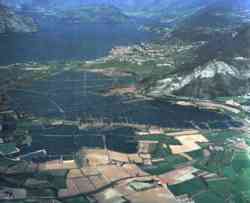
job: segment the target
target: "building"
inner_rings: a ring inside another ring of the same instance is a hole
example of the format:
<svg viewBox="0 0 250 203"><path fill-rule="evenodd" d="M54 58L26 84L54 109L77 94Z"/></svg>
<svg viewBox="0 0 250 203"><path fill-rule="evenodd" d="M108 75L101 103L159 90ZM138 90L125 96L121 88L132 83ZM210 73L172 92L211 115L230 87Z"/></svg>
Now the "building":
<svg viewBox="0 0 250 203"><path fill-rule="evenodd" d="M138 142L138 153L141 154L151 154L156 150L159 143L158 141L156 141L142 140Z"/></svg>

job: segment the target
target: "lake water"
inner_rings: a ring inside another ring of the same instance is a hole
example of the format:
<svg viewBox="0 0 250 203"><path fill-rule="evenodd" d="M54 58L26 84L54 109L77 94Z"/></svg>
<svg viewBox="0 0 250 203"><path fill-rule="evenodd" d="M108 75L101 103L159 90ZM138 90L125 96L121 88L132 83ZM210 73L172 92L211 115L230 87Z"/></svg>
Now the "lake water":
<svg viewBox="0 0 250 203"><path fill-rule="evenodd" d="M51 23L51 24L42 25L39 32L31 34L23 34L1 35L0 38L0 65L4 65L19 62L36 61L64 60L75 59L89 59L87 60L98 58L106 55L112 47L122 45L127 45L151 40L155 38L155 34L149 32L139 31L137 23L121 24L55 24Z"/></svg>
<svg viewBox="0 0 250 203"><path fill-rule="evenodd" d="M239 125L228 116L204 110L198 110L197 108L176 106L168 102L140 100L132 102L130 98L126 96L106 96L102 95L115 85L122 85L133 82L133 77L111 78L99 74L87 72L75 72L69 71L50 78L48 81L37 81L33 83L32 87L22 90L18 90L9 92L16 101L13 105L17 110L27 112L34 116L56 118L54 117L65 118L72 120L76 120L80 117L84 119L89 119L104 120L107 122L125 122L174 128L193 128L194 124L202 128L206 127L205 123L211 123L210 128L226 128L230 126L235 126ZM135 137L135 130L127 128L90 130L81 131L76 127L59 127L52 129L35 128L31 130L33 138L32 150L37 150L43 148L47 149L52 154L68 154L78 149L83 146L92 147L103 147L102 138L95 135L105 135L107 139L107 144L110 149L126 152L136 152L136 144L133 138ZM68 135L58 137L52 135Z"/></svg>

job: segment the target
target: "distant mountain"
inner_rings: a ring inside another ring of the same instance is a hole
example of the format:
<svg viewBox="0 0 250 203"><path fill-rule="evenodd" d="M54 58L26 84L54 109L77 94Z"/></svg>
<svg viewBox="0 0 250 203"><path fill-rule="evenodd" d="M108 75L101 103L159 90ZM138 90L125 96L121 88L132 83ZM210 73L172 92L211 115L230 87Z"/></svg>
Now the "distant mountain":
<svg viewBox="0 0 250 203"><path fill-rule="evenodd" d="M128 21L130 19L126 15L122 13L120 9L112 6L100 5L98 6L83 6L78 8L74 8L60 11L55 14L54 17L64 22L81 23L123 23Z"/></svg>
<svg viewBox="0 0 250 203"><path fill-rule="evenodd" d="M6 0L1 0L1 2L7 6L18 8L26 7L35 8L33 7L54 8L63 8L68 9L75 8L81 6L88 6L105 5L114 6L123 10L136 10L152 5L153 2L156 2L156 0L104 0L67 0L69 1L63 0L10 0L12 1Z"/></svg>
<svg viewBox="0 0 250 203"><path fill-rule="evenodd" d="M189 0L185 1L177 0L155 0L152 4L147 7L147 9L154 11L154 10L159 12L159 15L164 15L180 13L185 13L188 11L196 10L196 9L205 7L214 2L219 0Z"/></svg>
<svg viewBox="0 0 250 203"><path fill-rule="evenodd" d="M19 13L25 14L29 15L33 17L39 22L47 22L49 23L61 21L63 20L67 22L76 23L88 22L93 23L122 23L128 20L128 16L123 13L120 8L115 6L116 4L115 2L107 0L72 0L68 1L62 0L11 0L13 1L5 0L0 0L0 2L10 8L15 10Z"/></svg>
<svg viewBox="0 0 250 203"><path fill-rule="evenodd" d="M35 23L32 18L15 13L14 11L10 9L0 5L0 33L21 33L25 32L26 33L31 32L35 32L37 31L37 27Z"/></svg>
<svg viewBox="0 0 250 203"><path fill-rule="evenodd" d="M216 0L189 0L185 1L181 0L67 0L10 0L0 0L4 5L11 7L18 8L27 7L34 8L38 7L49 8L61 8L68 9L75 8L81 6L90 6L105 5L114 6L124 11L139 12L140 10L142 14L144 12L149 14L155 13L157 15L164 15L168 13L176 13L180 11L196 9L197 7L201 7Z"/></svg>
<svg viewBox="0 0 250 203"><path fill-rule="evenodd" d="M182 23L186 25L187 26L204 26L217 27L226 26L230 25L234 23L238 23L242 21L249 21L250 17L250 0L239 0L241 1L233 0L219 0L214 3L209 5L199 12L192 16Z"/></svg>
<svg viewBox="0 0 250 203"><path fill-rule="evenodd" d="M149 16L153 18L157 19L162 22L173 22L178 21L194 13L200 9L205 7L214 2L218 0L189 0L185 1L181 0L155 0L145 6L140 8L140 10L139 14L144 15L145 17Z"/></svg>
<svg viewBox="0 0 250 203"><path fill-rule="evenodd" d="M113 0L73 0L66 2L68 1L58 0L52 0L50 4L50 5L55 6L60 6L60 5L66 8L69 7L79 6L84 5L107 5L114 6L124 11L131 10L139 10L142 8L144 8L151 5L155 0Z"/></svg>
<svg viewBox="0 0 250 203"><path fill-rule="evenodd" d="M188 39L193 40L206 40L212 37L216 37L218 35L222 34L226 31L232 30L236 27L238 27L245 23L250 22L250 0L216 0L215 2L211 3L193 14L182 20L172 34L172 35L181 39L188 40Z"/></svg>

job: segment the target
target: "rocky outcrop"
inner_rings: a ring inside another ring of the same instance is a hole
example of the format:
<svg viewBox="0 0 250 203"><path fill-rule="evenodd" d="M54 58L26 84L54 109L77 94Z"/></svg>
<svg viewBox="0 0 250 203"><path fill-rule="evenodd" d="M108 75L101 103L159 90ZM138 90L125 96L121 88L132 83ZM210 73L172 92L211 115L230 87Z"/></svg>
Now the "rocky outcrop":
<svg viewBox="0 0 250 203"><path fill-rule="evenodd" d="M245 94L249 91L250 79L250 60L248 59L237 58L232 62L235 64L229 64L223 61L219 61L215 60L211 61L204 65L200 66L196 68L188 74L174 74L160 80L157 80L155 84L148 89L148 93L155 96L170 95L182 96L204 98L211 98L221 96L235 96Z"/></svg>
<svg viewBox="0 0 250 203"><path fill-rule="evenodd" d="M35 32L37 31L37 27L35 23L31 17L29 17L17 14L13 11L9 9L2 6L0 6L0 33L24 33Z"/></svg>

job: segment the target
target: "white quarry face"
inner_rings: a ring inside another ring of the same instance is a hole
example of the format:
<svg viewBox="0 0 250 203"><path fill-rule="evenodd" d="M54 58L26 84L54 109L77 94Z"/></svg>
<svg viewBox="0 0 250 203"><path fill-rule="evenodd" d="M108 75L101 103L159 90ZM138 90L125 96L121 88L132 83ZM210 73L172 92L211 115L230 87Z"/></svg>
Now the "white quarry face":
<svg viewBox="0 0 250 203"><path fill-rule="evenodd" d="M195 73L195 78L211 78L215 77L216 74L227 75L231 75L236 77L238 73L237 69L234 67L229 65L222 61L214 61L216 62L212 62L205 66L205 69L204 67L196 68L198 69Z"/></svg>

